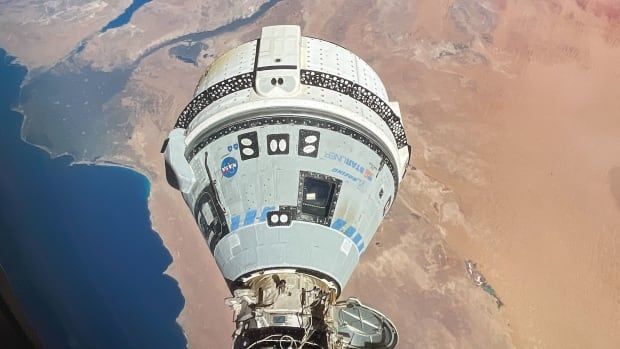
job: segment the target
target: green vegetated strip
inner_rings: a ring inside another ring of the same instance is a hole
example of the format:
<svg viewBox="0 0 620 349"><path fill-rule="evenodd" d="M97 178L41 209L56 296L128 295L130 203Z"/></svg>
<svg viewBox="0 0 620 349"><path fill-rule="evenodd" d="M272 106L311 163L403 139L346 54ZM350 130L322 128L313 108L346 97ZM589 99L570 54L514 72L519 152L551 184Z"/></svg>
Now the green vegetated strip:
<svg viewBox="0 0 620 349"><path fill-rule="evenodd" d="M123 153L128 139L133 134L133 126L130 122L130 112L121 105L120 94L124 90L133 71L143 59L160 49L181 42L196 42L228 32L234 31L253 22L277 4L281 0L273 0L265 3L251 16L238 19L212 30L187 34L167 41L149 49L129 66L118 67L109 72L102 72L80 62L75 57L77 51L57 64L49 70L36 75L23 87L20 104L27 119L23 127L23 136L28 142L45 148L54 155L70 154L78 161L92 161L109 154Z"/></svg>

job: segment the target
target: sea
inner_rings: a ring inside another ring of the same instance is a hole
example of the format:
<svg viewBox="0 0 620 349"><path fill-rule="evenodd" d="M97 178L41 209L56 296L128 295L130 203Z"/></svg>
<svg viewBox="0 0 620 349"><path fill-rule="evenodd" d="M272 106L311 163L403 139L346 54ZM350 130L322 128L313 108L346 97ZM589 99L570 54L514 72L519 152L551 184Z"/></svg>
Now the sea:
<svg viewBox="0 0 620 349"><path fill-rule="evenodd" d="M123 349L127 348L172 349L187 348L187 340L176 320L186 303L176 280L163 273L173 260L158 234L152 230L147 202L151 185L146 177L130 169L114 166L74 164L74 159L68 155L52 158L47 151L24 141L22 135L23 116L19 111L19 102L40 102L30 111L29 124L40 135L61 135L55 139L56 150L70 131L57 133L64 119L58 117L53 106L69 104L76 98L89 101L88 106L73 112L82 118L65 118L71 122L84 122L83 115L100 118L95 107L107 101L105 93L113 95L122 88L131 71L147 56L163 47L183 45L169 52L185 62L195 64L197 46L202 40L252 23L281 0L269 0L258 8L251 16L238 18L213 30L186 34L150 48L131 65L101 76L87 67L79 67L78 72L38 72L24 85L27 70L0 48L0 264L4 269L29 322L46 349L82 348L87 349ZM135 11L151 0L134 0L126 10L101 29L101 33L128 23ZM80 53L87 43L87 38L77 45L67 62ZM89 93L89 88L99 88L104 94ZM46 145L46 137L39 137L36 143ZM106 146L99 141L94 150Z"/></svg>
<svg viewBox="0 0 620 349"><path fill-rule="evenodd" d="M163 273L173 260L157 233L152 230L147 203L150 187L148 179L139 173L123 167L72 164L70 155L51 159L47 152L23 141L21 137L22 116L17 110L20 92L27 70L0 48L0 261L29 321L45 348L59 349L72 348L151 348L185 348L187 344L184 334L176 320L184 305L184 299L176 281Z"/></svg>

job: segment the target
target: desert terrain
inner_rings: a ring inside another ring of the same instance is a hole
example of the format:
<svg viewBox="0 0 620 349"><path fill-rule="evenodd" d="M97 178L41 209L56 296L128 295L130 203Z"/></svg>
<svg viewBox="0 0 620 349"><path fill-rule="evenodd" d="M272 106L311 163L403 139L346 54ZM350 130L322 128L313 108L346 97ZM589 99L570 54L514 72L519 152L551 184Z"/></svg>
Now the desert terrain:
<svg viewBox="0 0 620 349"><path fill-rule="evenodd" d="M193 63L183 62L169 52L175 38L190 33L211 31L258 11L261 2L166 6L165 12L156 1L145 5L126 26L98 34L91 27L96 19L76 25L74 40L54 49L30 43L28 48L15 48L9 21L0 14L1 45L30 67L45 70L70 53L76 43L87 37L85 49L71 58L93 70L110 71L131 67L126 83L114 96L114 111L127 117L122 127L130 134L95 159L77 153L78 161L104 161L130 166L147 175L152 183L149 204L152 222L174 259L167 272L179 282L186 304L178 320L186 333L189 348L218 348L230 345L231 315L222 302L229 293L206 246L179 194L165 183L160 147L181 109L189 101L198 78L219 53L259 36L261 26L276 24L300 24L303 34L336 42L363 57L383 78L391 98L399 101L413 152L410 168L395 203L344 292L380 309L394 320L400 332L401 348L612 348L620 347L620 94L620 5L612 0L577 1L543 0L443 0L439 1L279 1L252 20L197 40L205 46ZM498 309L494 300L468 279L463 262L470 259L476 262L505 305ZM119 4L101 7L101 15ZM34 34L43 27L27 28Z"/></svg>

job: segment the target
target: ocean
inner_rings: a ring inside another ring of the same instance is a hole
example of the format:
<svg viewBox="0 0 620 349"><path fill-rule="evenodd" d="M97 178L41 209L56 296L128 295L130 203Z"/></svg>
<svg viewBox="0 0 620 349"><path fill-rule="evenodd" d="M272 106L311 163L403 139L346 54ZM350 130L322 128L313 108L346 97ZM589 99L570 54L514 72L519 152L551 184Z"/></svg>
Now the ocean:
<svg viewBox="0 0 620 349"><path fill-rule="evenodd" d="M68 156L50 159L48 153L23 141L20 135L23 116L12 110L18 103L21 85L28 71L0 48L0 260L31 324L46 348L160 348L173 349L187 347L186 339L176 319L184 305L184 299L176 281L163 273L173 260L157 233L152 231L147 204L150 186L146 177L129 169L109 166L71 165L73 159Z"/></svg>

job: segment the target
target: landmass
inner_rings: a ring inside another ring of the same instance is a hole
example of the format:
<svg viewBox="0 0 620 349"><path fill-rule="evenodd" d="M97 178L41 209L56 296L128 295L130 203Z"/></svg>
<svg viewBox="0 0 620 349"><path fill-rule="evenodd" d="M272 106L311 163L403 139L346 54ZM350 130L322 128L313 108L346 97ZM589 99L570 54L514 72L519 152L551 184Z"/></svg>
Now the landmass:
<svg viewBox="0 0 620 349"><path fill-rule="evenodd" d="M53 65L67 56L79 43L97 32L107 23L122 13L125 8L130 4L131 0L106 1L98 0L89 1L79 0L51 1L15 1L5 0L0 3L2 10L0 17L0 27L2 47L16 57L31 70L44 69Z"/></svg>
<svg viewBox="0 0 620 349"><path fill-rule="evenodd" d="M401 347L514 348L615 348L620 346L620 166L620 90L615 87L620 78L620 6L614 0L574 1L454 0L397 2L352 1L149 2L138 10L127 25L102 32L98 30L127 7L129 2L62 2L63 6L40 5L26 9L11 0L2 5L9 9L0 15L0 44L32 70L23 90L22 107L26 117L23 132L26 140L49 150L54 155L69 153L79 162L105 162L129 166L147 175L152 183L149 205L153 226L174 258L167 272L179 282L186 304L178 320L187 335L189 347L221 347L229 345L233 326L223 300L229 292L181 196L165 182L160 147L180 111L191 98L196 83L214 57L243 42L255 39L263 26L274 24L300 24L304 34L336 42L359 54L379 72L393 100L399 100L413 154L410 167L394 205L343 293L356 296L388 314L400 329ZM470 280L464 262L474 259L504 306ZM72 34L64 37L53 30L61 27Z"/></svg>

